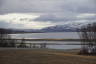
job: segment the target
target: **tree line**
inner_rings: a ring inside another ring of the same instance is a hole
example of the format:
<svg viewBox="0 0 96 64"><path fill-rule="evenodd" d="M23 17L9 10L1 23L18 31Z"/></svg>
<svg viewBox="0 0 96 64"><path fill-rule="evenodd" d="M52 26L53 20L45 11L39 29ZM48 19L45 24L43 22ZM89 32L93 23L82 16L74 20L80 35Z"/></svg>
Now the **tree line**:
<svg viewBox="0 0 96 64"><path fill-rule="evenodd" d="M16 47L17 46L16 42L17 44L19 41L20 45L19 43L18 47L25 47L26 45L24 43L23 38L21 41L13 40L12 41L11 35L8 34L13 32L12 31L8 29L0 28L0 47ZM8 39L9 39L9 40L8 41Z"/></svg>
<svg viewBox="0 0 96 64"><path fill-rule="evenodd" d="M15 48L18 47L18 48L31 48L32 47L32 48L37 48L36 44L33 44L29 46L27 46L27 44L25 42L24 38L19 40L15 40L11 38L11 35L8 35L12 33L11 30L5 29L4 28L0 28L0 47L15 47ZM41 47L40 48L46 48L46 43L42 43L42 44L40 44ZM33 45L33 47L32 46ZM31 44L31 43L30 44Z"/></svg>

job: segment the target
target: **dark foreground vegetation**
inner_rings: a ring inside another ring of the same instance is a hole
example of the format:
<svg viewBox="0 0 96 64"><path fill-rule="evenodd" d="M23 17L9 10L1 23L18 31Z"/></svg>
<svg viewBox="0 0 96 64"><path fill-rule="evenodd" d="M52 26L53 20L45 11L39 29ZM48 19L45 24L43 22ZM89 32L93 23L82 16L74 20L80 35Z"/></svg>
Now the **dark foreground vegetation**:
<svg viewBox="0 0 96 64"><path fill-rule="evenodd" d="M11 32L6 29L4 29L0 28L0 47L15 47L15 40L9 40L11 41L5 39L11 39L11 36L7 34L9 33L7 32ZM4 39L6 40L3 40Z"/></svg>
<svg viewBox="0 0 96 64"><path fill-rule="evenodd" d="M87 54L96 55L96 23L91 23L93 24L89 24L85 26L82 26L79 33L81 40L82 47L80 53L81 54Z"/></svg>
<svg viewBox="0 0 96 64"><path fill-rule="evenodd" d="M11 30L0 28L0 47L16 47L18 45L15 43L19 43L18 47L25 47L27 45L24 45L24 40L22 39L19 41L12 39L10 35L8 34L11 33Z"/></svg>

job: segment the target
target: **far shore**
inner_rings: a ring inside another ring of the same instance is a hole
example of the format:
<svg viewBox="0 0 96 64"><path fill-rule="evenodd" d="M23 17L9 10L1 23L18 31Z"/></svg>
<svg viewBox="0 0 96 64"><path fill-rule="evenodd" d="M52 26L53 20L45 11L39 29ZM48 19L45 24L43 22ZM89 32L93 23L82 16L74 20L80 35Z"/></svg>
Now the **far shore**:
<svg viewBox="0 0 96 64"><path fill-rule="evenodd" d="M24 38L20 39L22 38L17 39L19 38L14 38L10 39L4 39L7 40L22 40L22 39L26 41L26 40L29 41L81 41L81 39L36 39Z"/></svg>

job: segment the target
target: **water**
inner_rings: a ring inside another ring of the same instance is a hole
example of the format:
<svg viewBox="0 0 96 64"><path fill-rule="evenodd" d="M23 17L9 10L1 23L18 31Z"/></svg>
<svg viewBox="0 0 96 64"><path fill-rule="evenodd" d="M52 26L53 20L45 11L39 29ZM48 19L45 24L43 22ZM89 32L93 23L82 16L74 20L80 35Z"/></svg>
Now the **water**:
<svg viewBox="0 0 96 64"><path fill-rule="evenodd" d="M18 34L11 34L12 38L25 38L38 39L79 39L79 37L77 33L75 32L57 32L55 33L32 33ZM82 46L78 45L47 45L47 48L54 49L72 49L79 48ZM67 41L31 41L32 44L33 43L55 43L64 44L68 43L66 44L71 43L81 43L79 42L75 42L71 41L73 42ZM31 43L28 41L26 42L28 42Z"/></svg>
<svg viewBox="0 0 96 64"><path fill-rule="evenodd" d="M82 47L79 45L63 45L66 44L70 44L75 43L73 44L77 43L81 43L80 42L72 41L31 41L31 43L53 43L57 44L55 43L59 44L63 44L61 45L47 45L46 47L50 49L74 49ZM27 41L27 43L30 43L30 41Z"/></svg>
<svg viewBox="0 0 96 64"><path fill-rule="evenodd" d="M79 45L48 45L47 48L52 49L65 49L63 50L70 49L78 49L82 47Z"/></svg>
<svg viewBox="0 0 96 64"><path fill-rule="evenodd" d="M50 38L55 39L78 39L79 37L77 33L78 32L58 32L54 33L32 33L18 34L11 34L13 38L29 38L33 39L31 38L36 39L46 39L47 38L52 39Z"/></svg>

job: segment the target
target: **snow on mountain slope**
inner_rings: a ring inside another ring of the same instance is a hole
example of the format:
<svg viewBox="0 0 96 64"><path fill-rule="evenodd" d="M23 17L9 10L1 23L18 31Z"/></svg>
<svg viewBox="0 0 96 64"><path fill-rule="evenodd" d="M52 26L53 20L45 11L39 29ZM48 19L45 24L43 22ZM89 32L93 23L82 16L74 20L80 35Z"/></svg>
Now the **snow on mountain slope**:
<svg viewBox="0 0 96 64"><path fill-rule="evenodd" d="M82 28L80 27L91 23L93 22L86 21L80 21L76 22L78 21L75 21L71 22L67 22L61 25L59 25L51 26L40 29L26 29L22 31L29 32L72 32L79 31L79 28ZM92 21L94 22L96 21Z"/></svg>
<svg viewBox="0 0 96 64"><path fill-rule="evenodd" d="M56 32L54 31L58 32L60 31L61 32L66 32L75 31L81 27L82 26L92 23L93 22L86 21L77 21L79 22L73 21L75 22L66 22L65 24L61 25L52 26L45 28L42 29L42 31L48 32L46 31L51 32ZM92 21L94 22L96 21Z"/></svg>

